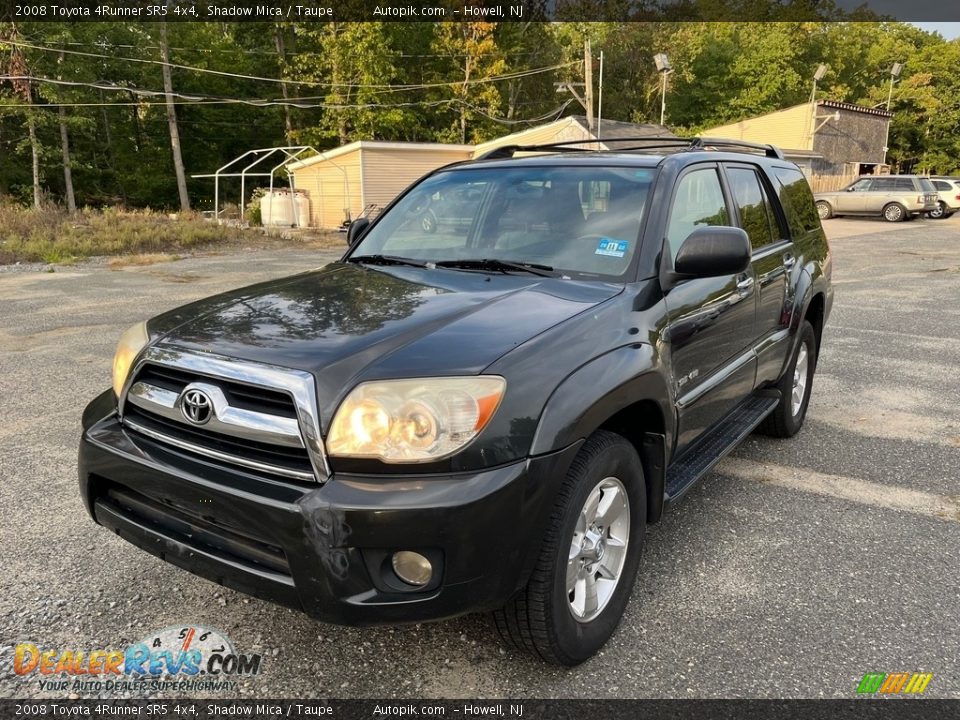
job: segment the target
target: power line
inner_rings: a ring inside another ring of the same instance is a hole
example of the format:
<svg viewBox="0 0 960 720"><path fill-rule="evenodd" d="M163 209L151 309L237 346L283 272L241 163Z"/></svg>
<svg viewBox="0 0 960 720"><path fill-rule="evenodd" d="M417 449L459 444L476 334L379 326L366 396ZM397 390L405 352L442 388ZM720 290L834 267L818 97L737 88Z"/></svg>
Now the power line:
<svg viewBox="0 0 960 720"><path fill-rule="evenodd" d="M159 46L122 44L109 42L100 42L62 41L31 39L31 42L56 47L66 46L95 47L103 49L107 46L118 49L149 50L159 50ZM274 50L268 50L238 47L234 48L188 47L180 47L170 46L169 50L183 52L214 53L226 53L248 55L264 55L278 58L282 57ZM437 54L390 53L391 58L459 58L470 57L470 55L461 53ZM502 57L539 57L544 54L542 50L526 52L499 52ZM328 53L317 51L309 51L295 50L288 55L319 57L326 57Z"/></svg>
<svg viewBox="0 0 960 720"><path fill-rule="evenodd" d="M241 79L290 85L295 85L341 89L380 89L388 92L479 84L515 79L560 69L580 64L580 61L576 61L484 78L433 83L409 84L381 84L337 83L271 78L209 69L149 59L121 57L96 53L47 47L17 41L7 40L5 44L47 52L105 59L121 62L129 62L162 66L194 72Z"/></svg>

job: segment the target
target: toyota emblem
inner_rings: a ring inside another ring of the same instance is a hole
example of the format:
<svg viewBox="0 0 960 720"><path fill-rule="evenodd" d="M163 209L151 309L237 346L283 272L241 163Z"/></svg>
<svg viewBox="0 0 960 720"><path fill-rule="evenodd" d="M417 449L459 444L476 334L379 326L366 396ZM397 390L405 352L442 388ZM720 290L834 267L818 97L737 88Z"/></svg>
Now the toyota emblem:
<svg viewBox="0 0 960 720"><path fill-rule="evenodd" d="M209 396L203 391L196 389L187 389L183 394L181 400L181 412L188 422L197 425L202 425L209 421L213 410L213 405Z"/></svg>

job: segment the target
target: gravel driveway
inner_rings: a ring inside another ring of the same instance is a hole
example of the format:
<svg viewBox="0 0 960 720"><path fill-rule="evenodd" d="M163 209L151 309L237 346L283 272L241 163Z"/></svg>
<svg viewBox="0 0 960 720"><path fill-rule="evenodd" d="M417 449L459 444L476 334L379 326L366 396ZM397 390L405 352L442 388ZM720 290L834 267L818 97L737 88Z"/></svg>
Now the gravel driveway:
<svg viewBox="0 0 960 720"><path fill-rule="evenodd" d="M960 536L960 226L958 219L884 226L883 222L827 220L836 259L836 295L805 430L790 442L752 437L649 531L640 578L621 628L602 654L572 671L549 667L505 647L485 618L475 616L438 624L364 630L329 626L288 610L226 590L146 555L89 521L77 492L75 463L80 413L88 400L109 385L110 361L119 332L140 319L197 297L323 264L333 255L289 250L203 257L117 271L94 265L58 268L53 272L0 272L0 475L2 479L0 641L7 663L12 645L25 640L61 649L118 647L168 625L201 624L222 629L241 651L265 654L262 674L240 686L242 694L279 697L851 697L864 672L925 671L935 674L925 695L960 698L958 563ZM64 692L42 693L35 678L25 682L0 669L0 695L64 697Z"/></svg>

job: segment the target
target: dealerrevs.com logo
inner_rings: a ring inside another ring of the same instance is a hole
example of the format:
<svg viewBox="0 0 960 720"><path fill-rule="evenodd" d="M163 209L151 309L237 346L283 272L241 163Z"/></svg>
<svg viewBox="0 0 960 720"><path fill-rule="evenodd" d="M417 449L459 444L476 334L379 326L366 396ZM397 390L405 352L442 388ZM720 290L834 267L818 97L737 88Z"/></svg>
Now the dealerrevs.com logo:
<svg viewBox="0 0 960 720"><path fill-rule="evenodd" d="M152 691L164 690L189 692L222 690L236 691L238 683L234 678L257 675L261 672L262 655L237 653L229 639L219 631L201 626L168 627L122 649L70 649L46 648L32 642L20 642L14 650L13 671L18 676L38 679L41 690L76 692Z"/></svg>

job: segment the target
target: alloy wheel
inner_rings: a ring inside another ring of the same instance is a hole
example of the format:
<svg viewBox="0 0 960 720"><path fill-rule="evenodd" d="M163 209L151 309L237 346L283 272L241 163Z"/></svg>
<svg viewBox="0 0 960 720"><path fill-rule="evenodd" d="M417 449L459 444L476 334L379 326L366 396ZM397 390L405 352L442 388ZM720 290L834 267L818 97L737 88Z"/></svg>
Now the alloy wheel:
<svg viewBox="0 0 960 720"><path fill-rule="evenodd" d="M806 344L801 344L798 354L795 366L791 402L791 408L793 416L796 417L801 411L805 399L808 381L808 370L809 356Z"/></svg>
<svg viewBox="0 0 960 720"><path fill-rule="evenodd" d="M620 480L614 477L606 477L597 484L589 494L579 516L570 542L566 578L566 592L571 613L578 622L586 623L596 618L603 610L613 595L620 580L627 555L630 527L630 507L626 489Z"/></svg>

